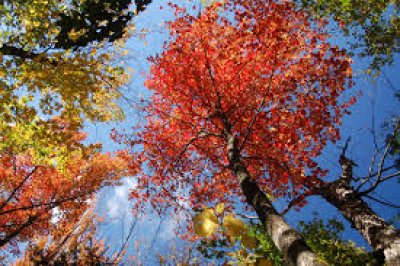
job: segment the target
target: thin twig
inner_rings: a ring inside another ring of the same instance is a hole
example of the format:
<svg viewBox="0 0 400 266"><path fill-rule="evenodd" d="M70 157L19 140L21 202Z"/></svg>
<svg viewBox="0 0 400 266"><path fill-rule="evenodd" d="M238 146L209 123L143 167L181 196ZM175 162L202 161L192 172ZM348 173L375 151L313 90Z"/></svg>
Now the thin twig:
<svg viewBox="0 0 400 266"><path fill-rule="evenodd" d="M387 206L394 208L396 208L400 209L400 205L396 205L392 203L378 199L370 195L363 195L363 196L368 198L381 204Z"/></svg>
<svg viewBox="0 0 400 266"><path fill-rule="evenodd" d="M365 195L369 193L375 189L381 183L391 178L392 177L387 178L387 176L383 181L381 176L383 172L385 160L389 153L389 151L393 141L393 139L397 134L400 126L400 122L398 122L394 130L392 138L388 140L388 142L384 150L379 166L378 171L376 176L377 176L375 183L368 189L367 189L360 193L360 194ZM361 187L366 183L362 182L355 191L359 191Z"/></svg>
<svg viewBox="0 0 400 266"><path fill-rule="evenodd" d="M115 263L117 259L119 259L123 252L126 248L129 241L133 233L133 231L137 223L138 218L136 216L134 220L135 221L132 221L127 237L126 236L125 240L121 246L121 247L114 259L113 258L112 264L114 264Z"/></svg>

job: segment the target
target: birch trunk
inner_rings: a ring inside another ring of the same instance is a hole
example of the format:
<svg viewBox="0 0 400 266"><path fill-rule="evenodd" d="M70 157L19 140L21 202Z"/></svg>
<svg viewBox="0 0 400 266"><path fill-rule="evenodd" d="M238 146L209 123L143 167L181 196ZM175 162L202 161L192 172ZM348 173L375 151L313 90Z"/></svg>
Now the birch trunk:
<svg viewBox="0 0 400 266"><path fill-rule="evenodd" d="M279 215L266 195L252 179L248 171L241 161L239 153L237 151L235 136L229 136L228 145L230 168L237 178L247 202L249 204L254 208L258 216L272 240L277 247L284 255L285 265L296 266L305 266L318 265L316 256L307 245L302 237L292 228L286 222L283 217Z"/></svg>
<svg viewBox="0 0 400 266"><path fill-rule="evenodd" d="M351 223L354 228L358 230L375 251L380 251L384 254L386 265L391 266L400 266L400 231L393 226L389 224L379 216L366 204L358 193L343 180L338 180L318 189L316 193L323 197L340 211L347 220Z"/></svg>

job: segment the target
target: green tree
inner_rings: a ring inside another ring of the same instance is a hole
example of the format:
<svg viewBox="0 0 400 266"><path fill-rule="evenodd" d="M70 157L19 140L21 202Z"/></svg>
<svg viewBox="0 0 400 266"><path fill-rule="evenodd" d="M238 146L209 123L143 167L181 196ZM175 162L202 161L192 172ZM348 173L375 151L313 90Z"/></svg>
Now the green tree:
<svg viewBox="0 0 400 266"><path fill-rule="evenodd" d="M301 7L320 17L331 18L338 22L340 26L347 35L352 35L356 40L353 44L353 48L359 51L359 55L366 57L372 57L373 60L370 66L371 70L379 70L382 66L393 63L395 53L400 52L400 3L396 0L297 0Z"/></svg>
<svg viewBox="0 0 400 266"><path fill-rule="evenodd" d="M315 218L309 222L299 222L299 231L303 236L308 244L320 258L323 263L327 265L346 265L353 266L376 265L377 263L373 255L369 253L364 249L356 246L354 242L342 239L341 235L344 230L344 227L342 223L336 219L331 219L326 222L320 219Z"/></svg>
<svg viewBox="0 0 400 266"><path fill-rule="evenodd" d="M130 0L109 0L105 1L85 0L64 1L46 0L12 1L0 1L0 82L0 152L11 148L14 153L30 151L33 155L43 161L51 157L58 144L65 142L64 136L52 131L55 126L54 118L67 122L70 130L80 131L85 120L98 121L118 120L124 117L117 101L120 95L119 88L128 81L128 75L124 72L123 65L117 61L121 52L118 46L122 45L134 27L129 22L133 16L144 9L149 0L136 0L136 11L128 11Z"/></svg>

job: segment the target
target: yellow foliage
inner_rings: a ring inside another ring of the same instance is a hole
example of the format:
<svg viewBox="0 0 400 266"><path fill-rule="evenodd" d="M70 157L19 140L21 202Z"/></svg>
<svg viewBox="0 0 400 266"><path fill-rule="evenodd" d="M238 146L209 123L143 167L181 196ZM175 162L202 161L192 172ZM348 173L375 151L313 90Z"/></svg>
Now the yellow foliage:
<svg viewBox="0 0 400 266"><path fill-rule="evenodd" d="M257 242L256 238L250 236L246 233L245 233L242 235L241 242L245 248L254 249L257 247Z"/></svg>
<svg viewBox="0 0 400 266"><path fill-rule="evenodd" d="M53 49L57 44L57 36L60 31L60 26L55 22L63 12L67 12L71 8L67 1L45 0L36 0L32 1L12 1L12 5L0 5L0 24L4 25L4 29L0 35L0 42L12 47L23 47L22 56L3 56L0 51L0 152L9 149L19 153L29 153L38 164L46 164L61 165L63 160L68 160L68 153L88 153L77 146L71 147L70 134L65 134L59 130L53 131L54 117L67 123L70 131L78 131L82 129L85 120L89 120L95 122L116 121L124 118L122 110L117 103L121 95L119 89L129 81L129 76L125 72L122 64L115 61L121 57L118 49L107 49L101 44L89 46L82 50L69 50ZM87 29L72 29L68 35L71 40L76 40L85 33ZM19 38L14 38L17 31Z"/></svg>
<svg viewBox="0 0 400 266"><path fill-rule="evenodd" d="M218 227L218 220L214 213L215 212L211 209L204 209L201 213L196 215L193 219L194 226L195 232L198 235L202 237L206 237L210 236L214 234Z"/></svg>
<svg viewBox="0 0 400 266"><path fill-rule="evenodd" d="M74 28L69 32L68 33L68 38L74 42L76 42L80 37L84 35L87 31L86 29L81 29L78 31L74 30L76 29Z"/></svg>
<svg viewBox="0 0 400 266"><path fill-rule="evenodd" d="M223 220L223 227L225 228L226 232L227 235L231 237L238 237L242 235L245 230L245 226L243 221L239 219L235 218L236 217L232 214L229 214L225 216Z"/></svg>
<svg viewBox="0 0 400 266"><path fill-rule="evenodd" d="M257 260L257 266L273 266L273 263L269 260L265 258L261 258Z"/></svg>
<svg viewBox="0 0 400 266"><path fill-rule="evenodd" d="M61 160L68 160L68 154L83 148L82 145L69 146L71 134L57 129L57 122L52 119L44 119L42 114L66 122L70 132L80 130L85 119L95 121L106 121L123 119L123 114L117 102L120 95L119 89L128 79L120 67L110 67L109 55L98 53L94 55L86 54L68 54L54 53L49 60L39 56L33 60L20 61L18 66L13 66L12 59L0 57L0 151L12 148L14 152L29 153L38 164L45 164L62 165ZM57 62L54 66L53 62Z"/></svg>
<svg viewBox="0 0 400 266"><path fill-rule="evenodd" d="M220 203L216 206L215 210L217 214L220 214L224 212L225 205L224 203Z"/></svg>

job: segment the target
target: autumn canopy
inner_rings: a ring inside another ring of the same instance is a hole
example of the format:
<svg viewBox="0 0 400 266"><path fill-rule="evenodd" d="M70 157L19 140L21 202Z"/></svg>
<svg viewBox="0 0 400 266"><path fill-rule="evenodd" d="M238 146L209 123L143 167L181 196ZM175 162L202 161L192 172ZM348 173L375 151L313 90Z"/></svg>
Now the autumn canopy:
<svg viewBox="0 0 400 266"><path fill-rule="evenodd" d="M321 21L314 21L313 25L304 12L296 11L290 2L237 0L230 4L215 3L198 16L188 15L185 10L176 7L179 18L170 25L170 42L163 53L151 59L152 65L150 75L145 84L153 93L152 100L147 109L147 123L139 134L134 137L134 143L143 143L143 150L134 154L134 161L143 162L143 169L138 178L138 187L132 193L132 198L149 200L157 210L187 201L191 207L200 208L206 204L218 202L234 202L240 194L238 181L230 172L228 158L228 136L235 136L241 159L264 192L280 196L294 196L304 184L325 173L314 161L326 144L339 138L338 128L342 116L352 99L344 104L339 104L339 98L346 88L351 87L351 68L345 52L329 44Z"/></svg>
<svg viewBox="0 0 400 266"><path fill-rule="evenodd" d="M392 194L387 200L376 191L384 181L388 188L399 175L400 120L395 110L390 110L391 120L383 116L375 117L375 109L382 109L378 94L367 98L373 101L371 139L356 132L359 143L371 142L372 155L353 155L351 137L344 142L339 130L354 130L347 125L358 118L343 119L353 109L368 119L362 96L357 107L354 86L364 89L353 76L351 55L360 55L364 61L355 62L354 72L358 73L368 66L366 73L378 75L393 62L398 51L398 1L346 0L208 0L168 1L166 5L148 0L44 0L24 1L0 0L0 264L10 259L19 265L98 264L117 265L132 260L141 265L141 253L147 262L158 257L160 264L202 264L202 260L216 259L217 264L260 265L319 266L323 263L335 265L396 265L400 258L400 233L392 214L375 211L373 202L399 210ZM185 255L176 256L174 247L149 259L148 251L157 252L152 246L167 244L160 238L173 239L183 245L189 245L189 255L197 256L184 262ZM373 251L369 252L340 237L340 232L350 225L362 236ZM329 207L313 206L301 209L311 196L318 196L317 203L324 201L336 209L342 220L337 222L326 214L335 215ZM160 222L149 248L147 244L151 226L157 218ZM352 48L349 52L337 46L328 31ZM140 69L133 65L134 59L147 70L146 75L129 76ZM301 218L322 209L321 219ZM384 74L386 85L399 95L398 90ZM380 139L374 124L385 124ZM146 55L129 53L138 48L146 50ZM295 219L291 215L292 207L301 211ZM132 19L147 14L150 20ZM127 250L135 236L134 250ZM169 38L164 43L160 42L165 32ZM101 234L110 244L98 240ZM164 225L170 232L161 235ZM111 186L127 184L114 190ZM144 233L137 226L147 226Z"/></svg>

